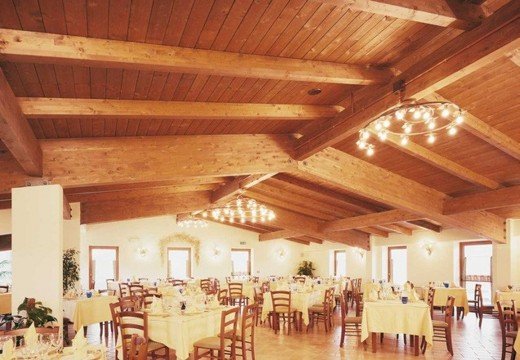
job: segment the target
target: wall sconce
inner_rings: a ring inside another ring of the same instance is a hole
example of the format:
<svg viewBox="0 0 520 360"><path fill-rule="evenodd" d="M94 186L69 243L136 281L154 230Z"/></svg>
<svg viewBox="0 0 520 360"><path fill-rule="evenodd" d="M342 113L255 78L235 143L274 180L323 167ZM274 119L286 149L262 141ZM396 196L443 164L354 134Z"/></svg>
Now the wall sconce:
<svg viewBox="0 0 520 360"><path fill-rule="evenodd" d="M434 242L432 241L424 241L422 247L425 249L428 256L431 256L434 246Z"/></svg>
<svg viewBox="0 0 520 360"><path fill-rule="evenodd" d="M355 251L357 252L361 259L363 259L365 254L365 251L364 250L360 248L356 248Z"/></svg>
<svg viewBox="0 0 520 360"><path fill-rule="evenodd" d="M213 252L213 258L215 258L219 257L221 253L221 249L217 247L214 247Z"/></svg>
<svg viewBox="0 0 520 360"><path fill-rule="evenodd" d="M143 247L138 247L136 250L137 255L142 258L144 258L146 257L148 253L148 249Z"/></svg>
<svg viewBox="0 0 520 360"><path fill-rule="evenodd" d="M286 250L282 248L283 249L279 249L277 254L278 254L279 259L281 260L285 259L285 258L287 254Z"/></svg>

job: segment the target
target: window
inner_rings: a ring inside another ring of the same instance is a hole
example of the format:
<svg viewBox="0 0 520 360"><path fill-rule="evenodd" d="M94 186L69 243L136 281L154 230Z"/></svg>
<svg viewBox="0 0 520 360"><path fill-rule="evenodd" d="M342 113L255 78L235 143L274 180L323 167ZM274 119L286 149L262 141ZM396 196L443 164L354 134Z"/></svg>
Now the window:
<svg viewBox="0 0 520 360"><path fill-rule="evenodd" d="M168 277L176 279L187 279L191 277L191 248L168 248Z"/></svg>
<svg viewBox="0 0 520 360"><path fill-rule="evenodd" d="M232 271L232 276L243 275L251 275L251 249L231 249Z"/></svg>
<svg viewBox="0 0 520 360"><path fill-rule="evenodd" d="M106 288L107 284L107 279L113 279L118 280L118 247L104 246L90 246L89 249L90 256L89 277L89 288L98 290Z"/></svg>
<svg viewBox="0 0 520 360"><path fill-rule="evenodd" d="M483 302L487 304L492 304L492 245L490 241L476 241L474 242L464 242L460 243L460 279L461 285L467 289L468 297L472 299L474 298L474 292L475 284L480 283L482 287Z"/></svg>
<svg viewBox="0 0 520 360"><path fill-rule="evenodd" d="M407 280L407 250L406 246L396 246L394 247L388 247L388 281L393 284L400 285L404 284Z"/></svg>
<svg viewBox="0 0 520 360"><path fill-rule="evenodd" d="M334 252L334 276L346 276L346 265L347 267L346 258L346 251L344 250L337 250L335 251Z"/></svg>

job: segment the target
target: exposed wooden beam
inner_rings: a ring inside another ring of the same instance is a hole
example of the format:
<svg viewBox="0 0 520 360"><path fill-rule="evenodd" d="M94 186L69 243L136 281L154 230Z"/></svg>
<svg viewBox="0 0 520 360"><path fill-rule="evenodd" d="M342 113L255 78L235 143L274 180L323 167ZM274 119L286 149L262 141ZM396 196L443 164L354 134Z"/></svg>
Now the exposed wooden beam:
<svg viewBox="0 0 520 360"><path fill-rule="evenodd" d="M212 75L315 82L364 85L363 84L385 83L391 75L390 70L373 69L363 66L266 56L231 53L219 51L185 48L134 42L100 39L16 30L0 29L0 59L6 61L38 63L49 63L57 65L76 65L106 68L118 68L149 71L204 74Z"/></svg>
<svg viewBox="0 0 520 360"><path fill-rule="evenodd" d="M509 187L496 190L462 196L446 200L444 207L444 214L453 214L472 211L476 211L501 208L503 207L520 206L520 185Z"/></svg>
<svg viewBox="0 0 520 360"><path fill-rule="evenodd" d="M363 227L390 224L403 221L407 221L417 219L418 215L402 210L390 210L382 212L351 217L330 221L325 223L321 226L320 230L324 232L330 232L354 229L363 228Z"/></svg>
<svg viewBox="0 0 520 360"><path fill-rule="evenodd" d="M276 231L268 233L260 234L259 239L260 241L264 241L280 239L284 239L298 237L302 236L302 234L294 231L288 230L278 230L280 231Z"/></svg>
<svg viewBox="0 0 520 360"><path fill-rule="evenodd" d="M520 39L518 35L520 31L520 1L512 1L501 8L483 21L481 25L472 30L463 33L395 78L390 84L377 87L369 87L354 92L355 103L353 105L354 112L345 110L330 121L325 122L312 132L301 137L298 141L295 158L304 159L323 149L334 145L354 135L376 117L399 103L400 98L394 94L393 83L403 80L406 84L406 98L422 98L462 78L495 61L520 46Z"/></svg>
<svg viewBox="0 0 520 360"><path fill-rule="evenodd" d="M310 242L308 241L297 238L291 238L287 239L284 239L288 241L297 243L305 245L310 245Z"/></svg>
<svg viewBox="0 0 520 360"><path fill-rule="evenodd" d="M300 171L325 180L330 183L361 195L386 204L393 207L415 213L422 218L427 218L440 223L463 228L468 230L479 236L499 242L505 242L505 228L504 219L485 211L464 214L448 215L443 215L444 202L451 198L445 194L366 162L346 153L333 149L326 149L302 162L298 166Z"/></svg>
<svg viewBox="0 0 520 360"><path fill-rule="evenodd" d="M467 131L499 149L518 160L520 160L520 143L516 141L507 135L486 123L469 112L466 111L464 115L465 119L463 123L460 126ZM435 93L425 98L431 101L450 101L442 96L438 93Z"/></svg>
<svg viewBox="0 0 520 360"><path fill-rule="evenodd" d="M49 118L55 119L64 118L68 119L75 118L90 118L94 117L104 119L114 118L137 119L175 119L179 120L192 119L220 119L246 121L261 119L290 120L312 120L333 117L343 110L341 106L319 105L270 104L230 103L200 102L165 101L131 100L96 99L46 98L18 98L18 102L24 115L28 118L44 119Z"/></svg>
<svg viewBox="0 0 520 360"><path fill-rule="evenodd" d="M189 177L236 176L284 171L296 167L288 152L293 143L292 137L284 135L203 135L201 136L180 136L83 139L51 140L40 141L43 153L44 165L43 176L54 183L60 184L65 188L97 185L164 182ZM9 192L12 187L23 186L28 177L9 165L9 158L5 154L0 156L0 193Z"/></svg>
<svg viewBox="0 0 520 360"><path fill-rule="evenodd" d="M389 236L389 232L376 227L365 227L363 228L358 228L357 230L373 235L374 235L386 238Z"/></svg>
<svg viewBox="0 0 520 360"><path fill-rule="evenodd" d="M440 226L424 220L417 220L413 221L409 221L408 223L416 226L421 228L425 230L430 230L439 233L442 231L442 227Z"/></svg>
<svg viewBox="0 0 520 360"><path fill-rule="evenodd" d="M103 222L118 221L140 218L167 215L171 215L188 212L206 207L209 203L210 199L210 192L202 192L173 194L167 197L161 196L147 197L139 199L132 198L128 199L113 201L102 201L82 203L81 210L81 223L86 224Z"/></svg>
<svg viewBox="0 0 520 360"><path fill-rule="evenodd" d="M395 148L408 154L413 157L421 160L448 173L466 181L490 189L496 189L500 187L500 183L497 182L471 170L424 147L412 141L408 141L407 145L401 145L401 141L400 137L394 134L388 134L386 143Z"/></svg>
<svg viewBox="0 0 520 360"><path fill-rule="evenodd" d="M416 1L418 0L317 0L320 2L342 6L347 6L353 10L366 12L411 21L444 27L451 27L466 30L477 26L485 15L485 11L481 6L467 2L440 0Z"/></svg>
<svg viewBox="0 0 520 360"><path fill-rule="evenodd" d="M268 173L266 174L258 174L240 177L239 177L215 190L212 195L212 204L220 201L225 201L234 196L256 185L265 180L270 178L277 173Z"/></svg>
<svg viewBox="0 0 520 360"><path fill-rule="evenodd" d="M386 224L382 225L378 225L377 227L382 229L386 231L390 231L401 234L411 236L413 232L412 229L399 225L395 224Z"/></svg>
<svg viewBox="0 0 520 360"><path fill-rule="evenodd" d="M38 142L27 120L24 116L18 104L15 96L2 70L0 68L0 139L4 144L22 168L28 175L35 176L41 176L42 172L42 153Z"/></svg>

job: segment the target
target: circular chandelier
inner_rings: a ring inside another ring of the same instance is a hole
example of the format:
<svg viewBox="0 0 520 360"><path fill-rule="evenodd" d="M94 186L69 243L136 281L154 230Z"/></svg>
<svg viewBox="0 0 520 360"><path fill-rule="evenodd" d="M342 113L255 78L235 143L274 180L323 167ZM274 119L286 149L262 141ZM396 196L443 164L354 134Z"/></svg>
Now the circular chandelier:
<svg viewBox="0 0 520 360"><path fill-rule="evenodd" d="M369 157L374 154L375 145L370 142L372 136L377 137L379 140L384 142L387 138L394 137L402 146L406 146L412 136L426 136L428 143L433 144L436 139L436 134L442 131L446 131L450 136L454 136L458 130L457 126L464 121L463 112L461 108L450 102L418 102L413 99L409 99L403 101L397 106L386 111L364 128L359 131L359 137L356 143L359 149L364 150Z"/></svg>
<svg viewBox="0 0 520 360"><path fill-rule="evenodd" d="M239 195L233 200L220 207L213 208L202 212L202 217L205 218L211 217L214 221L234 223L236 221L243 224L247 221L252 223L272 221L275 217L274 211L268 208L263 204L259 204L256 200L249 198L243 197Z"/></svg>
<svg viewBox="0 0 520 360"><path fill-rule="evenodd" d="M204 228L208 226L208 224L205 220L197 218L191 214L188 215L182 219L177 221L177 225L180 227L185 228L193 227L194 228Z"/></svg>

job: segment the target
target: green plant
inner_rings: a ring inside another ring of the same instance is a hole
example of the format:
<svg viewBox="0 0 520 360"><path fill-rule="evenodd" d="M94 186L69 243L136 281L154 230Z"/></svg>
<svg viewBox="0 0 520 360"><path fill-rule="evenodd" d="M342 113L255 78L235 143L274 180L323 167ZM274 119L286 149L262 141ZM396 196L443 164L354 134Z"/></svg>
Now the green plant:
<svg viewBox="0 0 520 360"><path fill-rule="evenodd" d="M64 251L63 258L63 289L64 293L71 289L75 288L76 284L79 280L79 265L77 261L77 256L80 252L72 248Z"/></svg>
<svg viewBox="0 0 520 360"><path fill-rule="evenodd" d="M35 327L45 327L49 323L57 321L57 319L51 315L52 311L50 308L43 306L42 302L38 301L34 299L25 298L23 302L18 306L18 313L25 311L27 315L22 317L15 325L16 328L24 328L29 327L33 322Z"/></svg>
<svg viewBox="0 0 520 360"><path fill-rule="evenodd" d="M313 265L312 261L302 261L299 266L298 269L297 274L299 275L303 275L312 277L313 275L313 271L316 270L313 266Z"/></svg>

